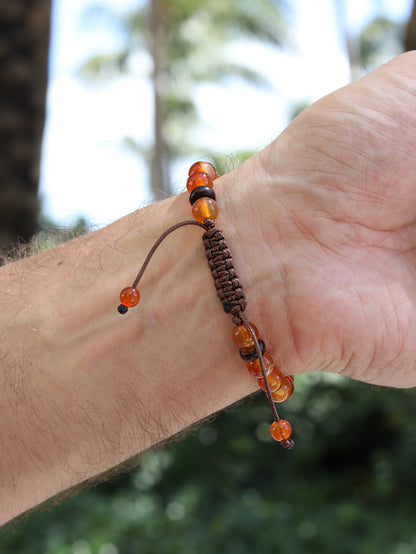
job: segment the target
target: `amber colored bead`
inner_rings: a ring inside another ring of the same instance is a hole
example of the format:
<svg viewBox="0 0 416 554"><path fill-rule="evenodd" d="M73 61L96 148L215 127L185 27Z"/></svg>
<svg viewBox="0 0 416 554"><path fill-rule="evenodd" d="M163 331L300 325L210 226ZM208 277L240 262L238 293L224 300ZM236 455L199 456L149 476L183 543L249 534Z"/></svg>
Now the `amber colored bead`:
<svg viewBox="0 0 416 554"><path fill-rule="evenodd" d="M272 393L278 390L281 386L283 380L283 376L280 370L275 366L272 371L267 377L268 384ZM259 386L262 390L266 392L266 386L263 378L259 378L258 381Z"/></svg>
<svg viewBox="0 0 416 554"><path fill-rule="evenodd" d="M290 437L292 433L292 429L290 423L285 420L281 419L278 421L274 421L271 425L270 429L270 433L273 439L280 442L286 440Z"/></svg>
<svg viewBox="0 0 416 554"><path fill-rule="evenodd" d="M120 296L120 300L123 305L129 308L132 307L136 306L139 302L140 298L140 294L138 290L136 288L132 287L126 287L121 291Z"/></svg>
<svg viewBox="0 0 416 554"><path fill-rule="evenodd" d="M218 213L218 208L217 203L213 199L204 197L196 200L192 207L192 211L194 219L202 223L207 219L216 220Z"/></svg>
<svg viewBox="0 0 416 554"><path fill-rule="evenodd" d="M294 389L294 385L292 381L289 376L284 376L280 388L276 391L271 394L273 401L278 403L286 401L292 394Z"/></svg>
<svg viewBox="0 0 416 554"><path fill-rule="evenodd" d="M213 181L211 177L207 174L202 172L198 172L189 176L187 183L187 189L189 193L197 187L204 186L208 186L213 189Z"/></svg>
<svg viewBox="0 0 416 554"><path fill-rule="evenodd" d="M240 350L245 351L249 351L255 348L254 342L245 324L236 326L233 330L232 336L234 343L238 346ZM253 323L249 322L251 327L253 328L254 333L257 338L259 338L259 333L257 327Z"/></svg>
<svg viewBox="0 0 416 554"><path fill-rule="evenodd" d="M199 161L199 162L194 163L189 170L188 176L189 175L190 176L198 172L204 173L208 175L213 180L215 180L218 176L216 169L211 163L203 161Z"/></svg>
<svg viewBox="0 0 416 554"><path fill-rule="evenodd" d="M258 358L257 360L253 361L247 362L247 368L249 372L256 377L262 377L262 372L260 362ZM265 368L266 375L268 375L273 371L274 367L274 362L272 357L269 352L265 352L265 353L262 357Z"/></svg>

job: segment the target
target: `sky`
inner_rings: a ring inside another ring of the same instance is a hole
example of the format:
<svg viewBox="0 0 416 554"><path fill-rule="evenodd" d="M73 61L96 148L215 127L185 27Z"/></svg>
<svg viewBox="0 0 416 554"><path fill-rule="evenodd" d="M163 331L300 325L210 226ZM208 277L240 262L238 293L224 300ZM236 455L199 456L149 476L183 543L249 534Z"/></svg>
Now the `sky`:
<svg viewBox="0 0 416 554"><path fill-rule="evenodd" d="M151 198L147 185L149 168L121 144L123 137L131 136L140 141L149 141L151 137L152 99L150 86L144 76L149 69L149 59L145 56L137 57L137 75L98 85L84 82L79 75L79 68L90 56L117 48L119 38L107 28L88 25L87 12L93 0L54 0L50 54L50 75L41 167L40 194L44 214L59 225L69 226L82 216L95 226L105 225L150 202ZM343 11L346 28L353 36L378 14L383 13L398 21L405 21L410 13L412 0L286 0L290 7L291 45L281 51L247 43L236 43L229 52L233 57L265 72L273 85L266 90L232 82L226 86L208 85L198 88L195 98L200 111L200 122L195 132L197 141L208 145L210 150L200 152L201 158L220 152L232 153L247 149L259 150L280 133L287 124L289 112L297 102L311 102L348 83L351 78L345 47L345 40L337 18L336 6ZM176 191L183 190L188 166L193 159L174 165L172 179ZM104 4L122 11L144 0L99 0Z"/></svg>

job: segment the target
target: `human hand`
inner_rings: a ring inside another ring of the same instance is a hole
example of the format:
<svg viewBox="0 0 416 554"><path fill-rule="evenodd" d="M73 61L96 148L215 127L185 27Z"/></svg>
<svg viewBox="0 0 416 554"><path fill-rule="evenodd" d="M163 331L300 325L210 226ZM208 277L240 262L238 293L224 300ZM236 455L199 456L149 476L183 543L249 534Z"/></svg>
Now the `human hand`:
<svg viewBox="0 0 416 554"><path fill-rule="evenodd" d="M240 190L250 207L249 214L244 214L245 222L250 218L252 233L243 240L239 257L250 263L249 293L256 306L257 317L269 334L275 349L273 353L285 372L323 370L341 373L363 381L383 385L407 387L416 385L416 55L408 52L365 77L329 95L300 114L277 140L246 165L239 182L251 183Z"/></svg>

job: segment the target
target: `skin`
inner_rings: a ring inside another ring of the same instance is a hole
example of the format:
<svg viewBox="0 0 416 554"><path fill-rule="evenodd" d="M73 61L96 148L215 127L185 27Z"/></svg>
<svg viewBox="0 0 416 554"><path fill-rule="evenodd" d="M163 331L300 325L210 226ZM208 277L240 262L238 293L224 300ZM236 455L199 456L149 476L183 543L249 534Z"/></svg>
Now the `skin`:
<svg viewBox="0 0 416 554"><path fill-rule="evenodd" d="M4 523L53 496L99 474L258 389L256 382L245 370L230 336L233 325L217 300L201 243L201 230L195 227L183 228L168 238L154 257L140 285L141 303L122 317L117 312L118 292L132 282L144 257L160 234L171 224L190 218L190 207L185 194L139 210L101 230L34 257L10 264L0 270L0 449L0 523ZM283 373L323 370L344 374L366 382L397 387L416 386L415 304L416 280L416 53L407 53L360 80L324 98L303 112L271 145L215 183L220 213L217 222L227 238L249 303L245 314L255 324Z"/></svg>

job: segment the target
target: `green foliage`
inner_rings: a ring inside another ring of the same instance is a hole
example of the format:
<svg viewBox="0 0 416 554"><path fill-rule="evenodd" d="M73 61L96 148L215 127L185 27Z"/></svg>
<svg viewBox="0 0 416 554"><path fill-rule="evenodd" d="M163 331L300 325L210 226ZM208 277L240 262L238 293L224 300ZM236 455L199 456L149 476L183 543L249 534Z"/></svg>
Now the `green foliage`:
<svg viewBox="0 0 416 554"><path fill-rule="evenodd" d="M90 225L83 217L79 217L72 227L63 227L58 225L53 221L42 214L39 218L39 224L41 231L34 236L31 242L30 249L30 254L37 254L85 234L92 230Z"/></svg>
<svg viewBox="0 0 416 554"><path fill-rule="evenodd" d="M160 21L163 27L163 40L159 46L161 51L161 63L165 79L158 85L162 90L162 95L168 98L176 95L178 91L190 101L190 88L199 82L218 82L225 78L236 77L255 84L266 84L266 77L253 70L229 60L227 51L230 44L244 38L279 45L285 34L285 22L279 3L275 0L263 0L255 4L250 1L233 0L228 2L217 0L184 0L173 2L166 0L158 0ZM120 14L97 5L87 11L90 25L101 22L119 34L122 47L116 52L108 52L88 60L80 69L80 74L84 77L93 78L102 73L117 76L126 69L128 60L143 49L152 55L151 17L150 12L151 2L146 2L142 7ZM172 113L167 108L166 117Z"/></svg>
<svg viewBox="0 0 416 554"><path fill-rule="evenodd" d="M318 374L296 377L296 393L279 411L293 423L296 448L287 452L269 438L270 412L264 395L260 394L226 411L192 432L187 439L159 451L143 455L139 467L133 471L70 500L49 512L34 514L14 529L4 530L0 537L0 553L5 554L142 554L211 554L216 551L227 554L251 554L255 552L318 553L402 554L416 551L416 538L412 515L416 508L413 488L416 482L416 392L376 389L341 378Z"/></svg>
<svg viewBox="0 0 416 554"><path fill-rule="evenodd" d="M360 58L362 66L368 70L372 69L402 52L403 49L402 42L404 31L404 25L382 16L376 18L367 25L362 31L359 40L359 46Z"/></svg>
<svg viewBox="0 0 416 554"><path fill-rule="evenodd" d="M110 78L116 73L122 74L127 72L128 68L127 66L128 54L125 49L115 52L101 54L94 56L87 61L84 65L81 72L85 79L98 77L106 79Z"/></svg>
<svg viewBox="0 0 416 554"><path fill-rule="evenodd" d="M291 121L300 114L303 110L307 108L310 104L307 100L303 100L292 104L290 107L289 119Z"/></svg>
<svg viewBox="0 0 416 554"><path fill-rule="evenodd" d="M233 170L250 157L254 155L256 152L252 150L241 150L235 152L231 155L226 156L222 155L212 155L210 161L213 163L217 170L218 174L223 175Z"/></svg>

